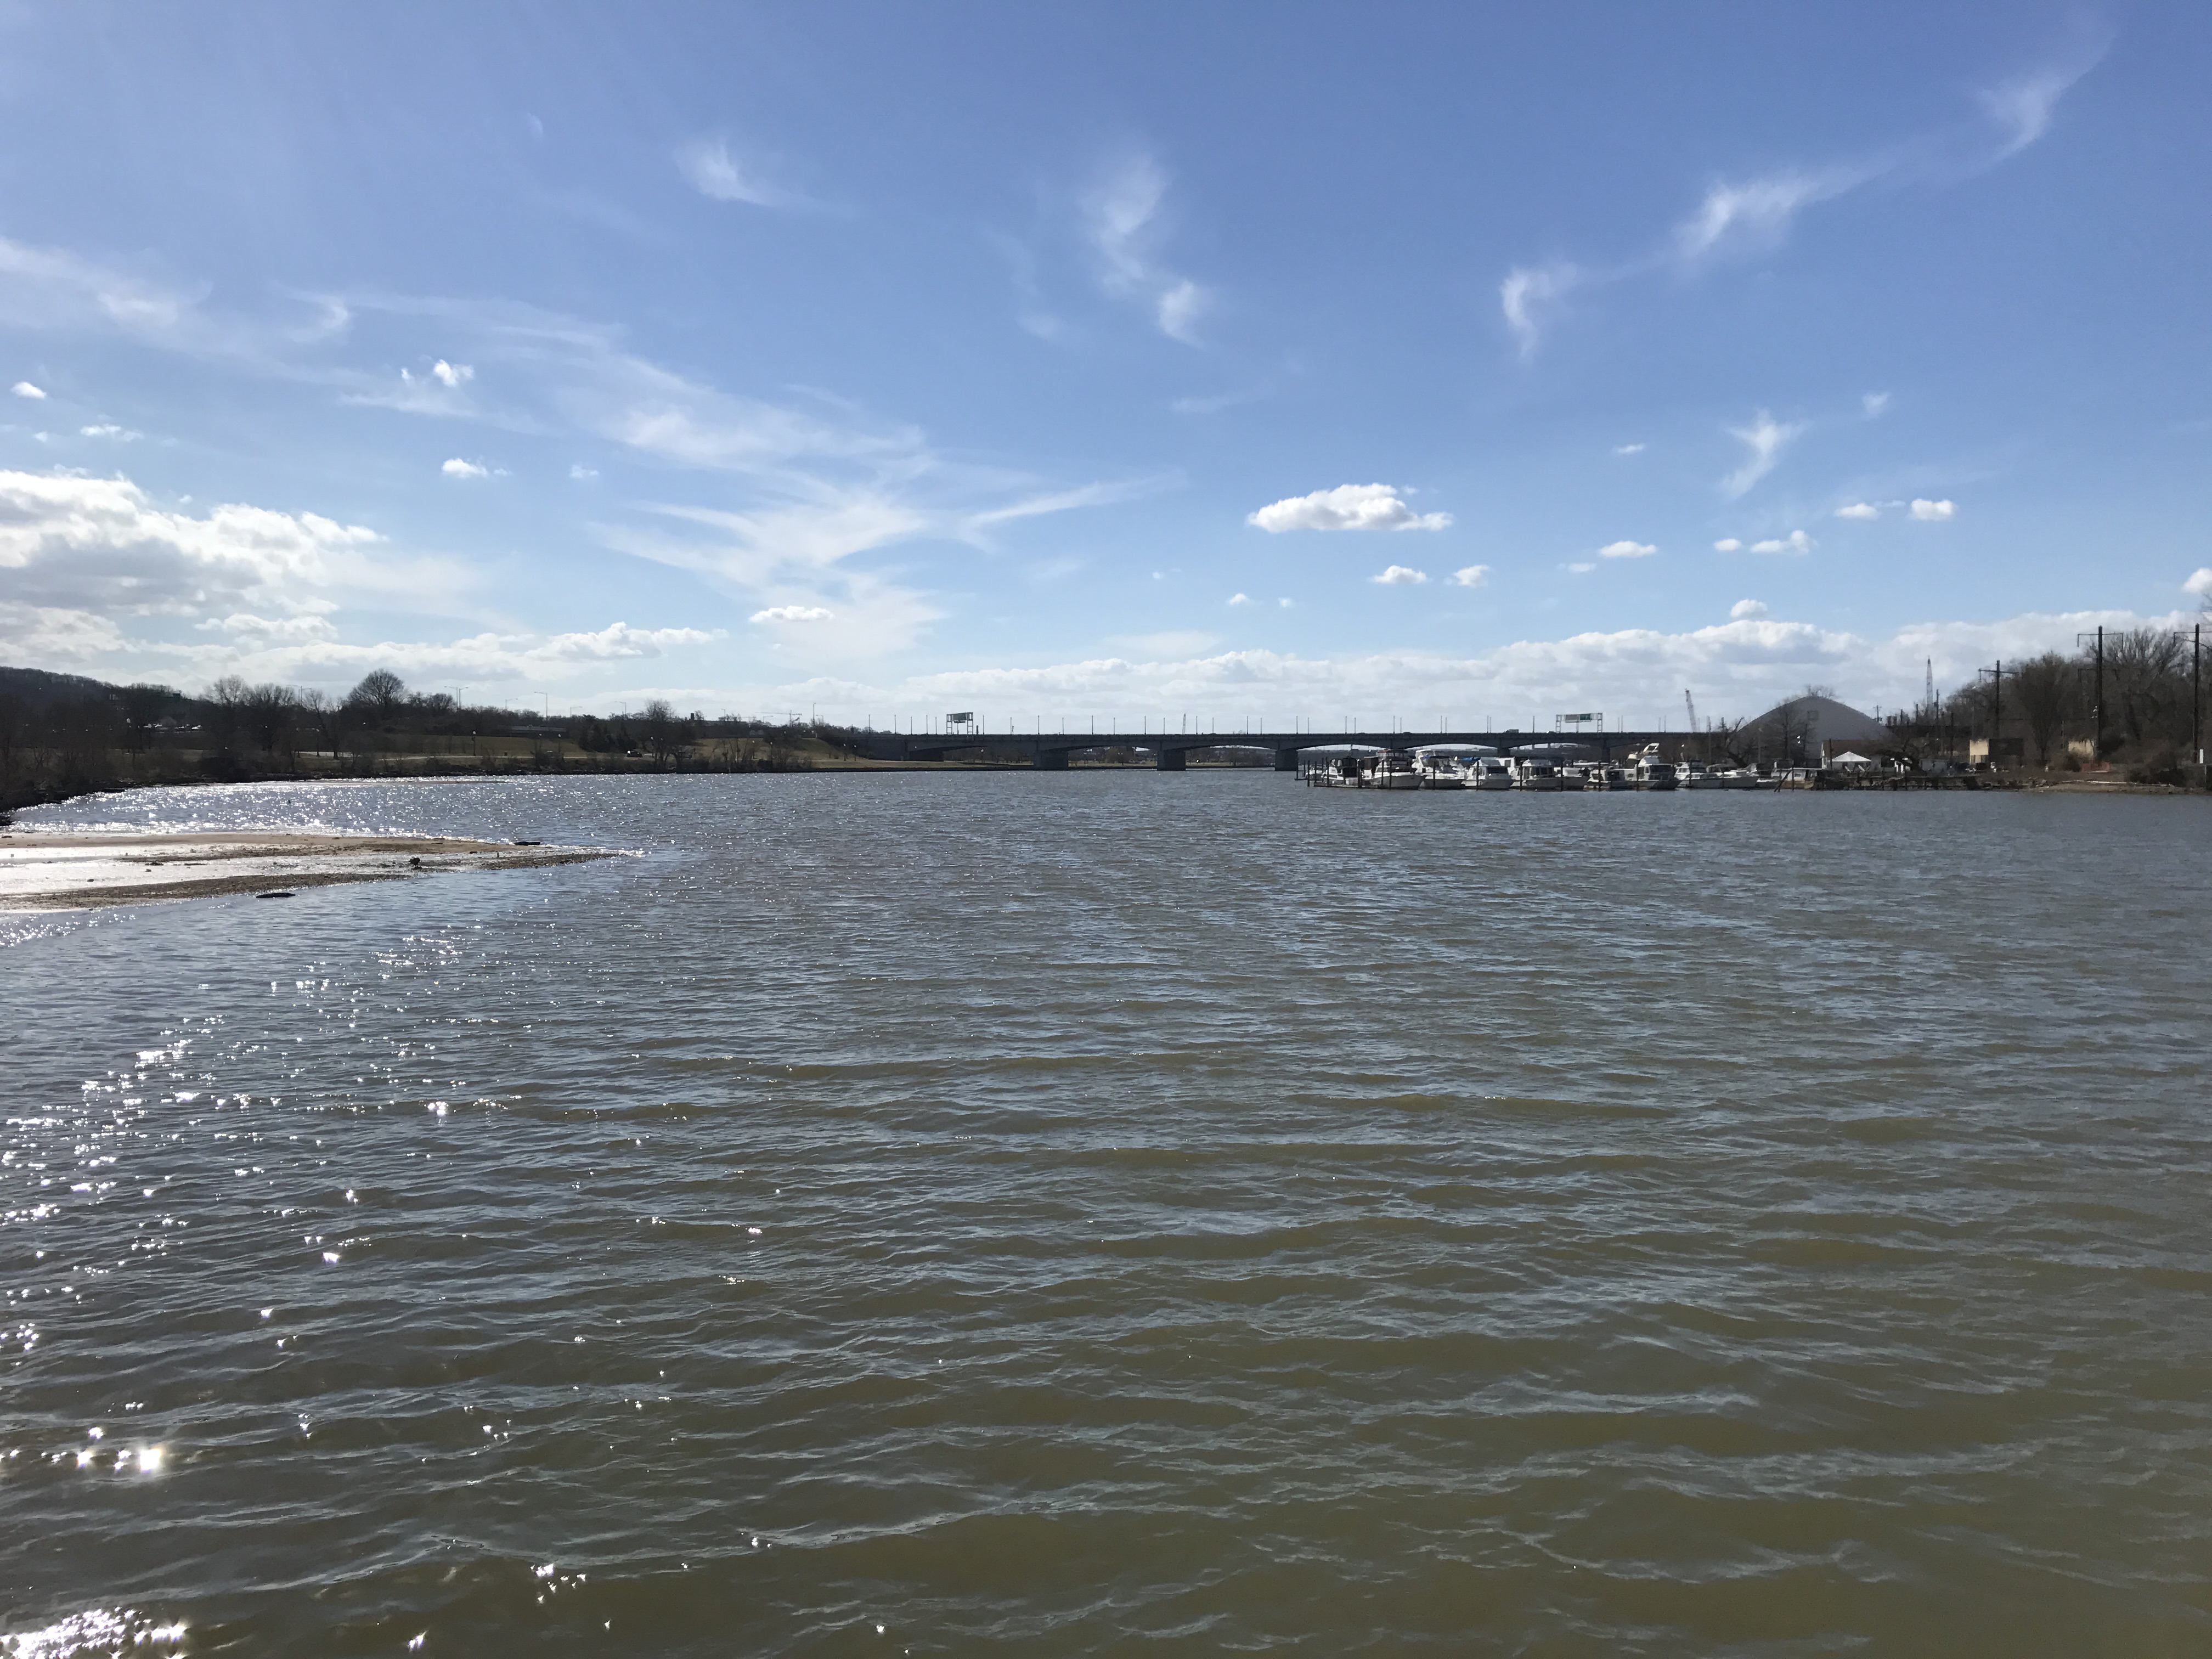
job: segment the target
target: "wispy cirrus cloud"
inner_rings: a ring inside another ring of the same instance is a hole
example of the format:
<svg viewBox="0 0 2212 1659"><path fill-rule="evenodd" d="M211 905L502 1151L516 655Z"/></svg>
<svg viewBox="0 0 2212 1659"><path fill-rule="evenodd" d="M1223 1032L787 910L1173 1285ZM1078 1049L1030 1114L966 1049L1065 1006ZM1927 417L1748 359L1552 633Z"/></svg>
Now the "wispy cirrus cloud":
<svg viewBox="0 0 2212 1659"><path fill-rule="evenodd" d="M1806 423L1777 422L1767 410L1760 410L1749 426L1728 428L1729 434L1741 441L1751 452L1744 462L1720 482L1721 492L1729 499L1741 498L1776 467L1785 448L1808 429Z"/></svg>
<svg viewBox="0 0 2212 1659"><path fill-rule="evenodd" d="M764 164L733 152L726 137L708 136L694 139L676 150L674 160L681 174L697 193L716 201L739 203L766 208L781 209L811 205L808 198L774 180Z"/></svg>
<svg viewBox="0 0 2212 1659"><path fill-rule="evenodd" d="M1563 261L1513 269L1499 284L1499 302L1507 325L1516 340L1523 361L1533 357L1541 342L1544 331L1566 296L1591 279L1581 267Z"/></svg>
<svg viewBox="0 0 2212 1659"><path fill-rule="evenodd" d="M1532 360L1567 295L1667 270L1690 276L1730 258L1770 252L1784 244L1804 212L1876 182L1952 185L2000 164L2033 145L2050 130L2059 100L2102 57L2109 39L2100 32L2082 30L2078 40L2045 64L1984 88L1975 95L1976 115L1960 125L1882 147L1864 159L1780 167L1744 176L1716 178L1660 245L1607 266L1559 260L1511 268L1498 290L1502 319L1522 361ZM1868 398L1867 415L1879 415L1887 393Z"/></svg>
<svg viewBox="0 0 2212 1659"><path fill-rule="evenodd" d="M1167 174L1149 151L1124 155L1103 171L1083 201L1084 233L1097 259L1100 283L1109 295L1145 304L1161 333L1184 344L1199 344L1198 325L1214 298L1209 290L1167 266L1157 252L1164 234L1162 211L1170 181Z"/></svg>
<svg viewBox="0 0 2212 1659"><path fill-rule="evenodd" d="M823 392L760 398L678 373L629 349L620 329L522 303L378 293L290 296L273 319L224 313L184 289L161 290L70 253L0 241L0 319L34 331L122 336L224 370L289 383L407 416L468 421L533 440L586 440L659 474L658 501L602 500L599 521L582 527L601 547L695 572L734 602L734 615L792 604L831 610L836 620L788 648L822 655L878 653L908 646L940 612L897 571L855 563L897 544L933 539L979 545L1029 520L1097 507L1175 482L1159 477L1068 484L944 453L914 424L883 421ZM367 368L347 362L348 329L359 318L374 318L380 340L412 336L436 347L415 356L428 368L402 378L387 356ZM387 609L448 605L453 583L393 586ZM439 470L456 483L483 481L501 470L464 448Z"/></svg>

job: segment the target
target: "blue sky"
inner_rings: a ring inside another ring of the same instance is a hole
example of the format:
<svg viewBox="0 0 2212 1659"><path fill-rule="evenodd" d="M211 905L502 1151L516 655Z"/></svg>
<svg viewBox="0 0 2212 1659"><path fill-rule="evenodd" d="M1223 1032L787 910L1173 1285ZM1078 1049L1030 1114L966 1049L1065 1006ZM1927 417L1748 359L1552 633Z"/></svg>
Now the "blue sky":
<svg viewBox="0 0 2212 1659"><path fill-rule="evenodd" d="M1524 724L1571 708L1637 720L1750 711L1809 682L1887 707L1991 659L2070 642L2079 627L2188 616L2212 589L2212 340L2206 327L2212 13L2196 6L1907 5L501 5L20 7L0 30L0 659L195 687L223 672L343 687L374 665L477 698L605 709L665 694L686 707L885 721L972 707L995 720L1152 717Z"/></svg>

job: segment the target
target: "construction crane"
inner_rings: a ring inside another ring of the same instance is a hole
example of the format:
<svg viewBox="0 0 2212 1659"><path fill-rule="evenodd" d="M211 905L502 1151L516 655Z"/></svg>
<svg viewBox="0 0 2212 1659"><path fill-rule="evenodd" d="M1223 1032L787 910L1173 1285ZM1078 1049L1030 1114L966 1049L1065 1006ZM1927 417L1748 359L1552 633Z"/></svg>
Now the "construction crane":
<svg viewBox="0 0 2212 1659"><path fill-rule="evenodd" d="M1690 689L1685 688L1684 697L1689 724L1689 731L1693 734L1700 731L1693 699Z"/></svg>

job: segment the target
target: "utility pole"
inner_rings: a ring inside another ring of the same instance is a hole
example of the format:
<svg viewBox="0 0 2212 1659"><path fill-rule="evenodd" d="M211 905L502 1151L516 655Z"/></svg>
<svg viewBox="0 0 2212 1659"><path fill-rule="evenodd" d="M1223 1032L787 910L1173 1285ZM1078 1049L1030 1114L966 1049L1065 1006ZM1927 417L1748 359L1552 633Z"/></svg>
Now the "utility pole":
<svg viewBox="0 0 2212 1659"><path fill-rule="evenodd" d="M2203 742L2201 713L2200 672L2202 637L2202 623L2192 627L2191 673L2192 701L2192 750L2199 767L2204 765L2204 752Z"/></svg>
<svg viewBox="0 0 2212 1659"><path fill-rule="evenodd" d="M1990 670L1977 671L1977 678L1984 673L1990 677L1992 683L1992 710L1988 756L1992 769L1996 769L1998 758L1998 743L2001 737L2002 721L2002 663L2001 659Z"/></svg>
<svg viewBox="0 0 2212 1659"><path fill-rule="evenodd" d="M2101 625L2092 635L2086 633L2076 634L2077 647L2094 640L2094 672L2093 701L2093 763L2102 759L2105 719L2104 702L2105 629Z"/></svg>

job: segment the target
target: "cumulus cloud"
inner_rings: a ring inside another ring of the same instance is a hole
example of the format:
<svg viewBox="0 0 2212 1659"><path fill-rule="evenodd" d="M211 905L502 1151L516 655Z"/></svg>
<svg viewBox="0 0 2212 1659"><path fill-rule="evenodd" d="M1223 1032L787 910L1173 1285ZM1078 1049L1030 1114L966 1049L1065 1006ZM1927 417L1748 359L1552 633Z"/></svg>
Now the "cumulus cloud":
<svg viewBox="0 0 2212 1659"><path fill-rule="evenodd" d="M1233 594L1226 603L1232 607L1253 605L1255 602L1244 593L1241 592Z"/></svg>
<svg viewBox="0 0 2212 1659"><path fill-rule="evenodd" d="M1873 520L1881 517L1881 507L1875 503L1862 501L1847 505L1836 509L1834 516L1839 519L1850 520Z"/></svg>
<svg viewBox="0 0 2212 1659"><path fill-rule="evenodd" d="M599 477L599 474L597 469L580 463L571 465L568 475L574 481L590 481Z"/></svg>
<svg viewBox="0 0 2212 1659"><path fill-rule="evenodd" d="M1643 453L1647 447L1646 444L1639 441L1614 446L1613 452L1616 456L1629 456Z"/></svg>
<svg viewBox="0 0 2212 1659"><path fill-rule="evenodd" d="M2212 599L2212 567L2204 567L2197 569L2184 580L2183 586L2185 592L2202 599Z"/></svg>
<svg viewBox="0 0 2212 1659"><path fill-rule="evenodd" d="M473 367L464 364L454 364L442 358L434 362L431 371L432 376L450 389L456 389L467 381L473 379L475 372Z"/></svg>
<svg viewBox="0 0 2212 1659"><path fill-rule="evenodd" d="M1778 422L1765 410L1761 409L1750 426L1728 428L1729 434L1745 444L1751 453L1743 465L1725 477L1720 485L1723 494L1731 499L1741 497L1775 468L1784 449L1807 429L1803 422Z"/></svg>
<svg viewBox="0 0 2212 1659"><path fill-rule="evenodd" d="M1863 393L1862 399L1863 412L1865 418L1871 420L1881 416L1885 411L1891 399L1891 394L1887 392Z"/></svg>
<svg viewBox="0 0 2212 1659"><path fill-rule="evenodd" d="M1448 580L1450 585L1470 588L1479 588L1487 585L1492 568L1480 563L1462 568L1452 573Z"/></svg>
<svg viewBox="0 0 2212 1659"><path fill-rule="evenodd" d="M1957 511L1955 503L1949 500L1933 500L1917 498L1911 502L1910 515L1914 520L1927 522L1946 521L1954 518Z"/></svg>
<svg viewBox="0 0 2212 1659"><path fill-rule="evenodd" d="M1500 304L1504 320L1516 339L1522 360L1532 358L1540 342L1543 330L1566 295L1587 281L1585 273L1571 264L1556 262L1544 265L1513 269L1500 284Z"/></svg>
<svg viewBox="0 0 2212 1659"><path fill-rule="evenodd" d="M1571 574L1588 574L1596 569L1597 566L1594 561L1568 562L1561 568Z"/></svg>
<svg viewBox="0 0 2212 1659"><path fill-rule="evenodd" d="M1741 539L1734 538L1726 538L1716 541L1713 544L1715 551L1724 553L1731 553L1741 551L1744 545Z"/></svg>
<svg viewBox="0 0 2212 1659"><path fill-rule="evenodd" d="M675 158L679 171L696 191L711 199L773 208L794 206L801 198L766 179L757 166L732 155L726 138L716 137L696 139L678 149Z"/></svg>
<svg viewBox="0 0 2212 1659"><path fill-rule="evenodd" d="M489 476L489 468L459 458L451 458L442 463L441 471L447 477L467 479L480 479Z"/></svg>
<svg viewBox="0 0 2212 1659"><path fill-rule="evenodd" d="M1749 550L1755 554L1785 554L1802 556L1810 553L1818 544L1802 530L1794 530L1785 538L1762 540L1753 544Z"/></svg>
<svg viewBox="0 0 2212 1659"><path fill-rule="evenodd" d="M362 555L380 539L374 532L309 514L293 514L241 505L217 507L204 516L161 510L130 480L0 471L0 564L10 597L30 604L121 614L191 616L313 609L323 589L341 584L385 586Z"/></svg>
<svg viewBox="0 0 2212 1659"><path fill-rule="evenodd" d="M1423 571L1405 566L1392 564L1382 572L1370 580L1375 583L1393 586L1408 586L1425 584L1429 579Z"/></svg>
<svg viewBox="0 0 2212 1659"><path fill-rule="evenodd" d="M1658 552L1657 545L1622 539L1607 544L1599 550L1599 557L1605 559L1629 559L1651 556Z"/></svg>
<svg viewBox="0 0 2212 1659"><path fill-rule="evenodd" d="M48 394L38 386L27 380L18 380L11 388L13 394L18 398L33 400L45 400Z"/></svg>
<svg viewBox="0 0 2212 1659"><path fill-rule="evenodd" d="M1295 531L1443 530L1453 522L1448 513L1415 514L1394 487L1379 483L1341 486L1275 501L1249 514L1247 523L1274 534Z"/></svg>
<svg viewBox="0 0 2212 1659"><path fill-rule="evenodd" d="M81 436L123 442L135 441L142 436L140 433L112 422L104 422L85 425L80 428Z"/></svg>
<svg viewBox="0 0 2212 1659"><path fill-rule="evenodd" d="M1736 602L1731 606L1729 613L1732 621L1758 620L1767 617L1770 613L1769 607L1761 601L1747 599Z"/></svg>
<svg viewBox="0 0 2212 1659"><path fill-rule="evenodd" d="M1162 208L1170 180L1152 155L1140 153L1123 158L1103 173L1083 203L1084 229L1100 264L1099 281L1109 294L1147 304L1161 332L1185 344L1198 344L1197 326L1212 298L1198 283L1165 267L1158 256Z"/></svg>
<svg viewBox="0 0 2212 1659"><path fill-rule="evenodd" d="M833 612L821 606L793 604L770 607L753 613L749 619L753 623L802 623L828 621L833 619Z"/></svg>

